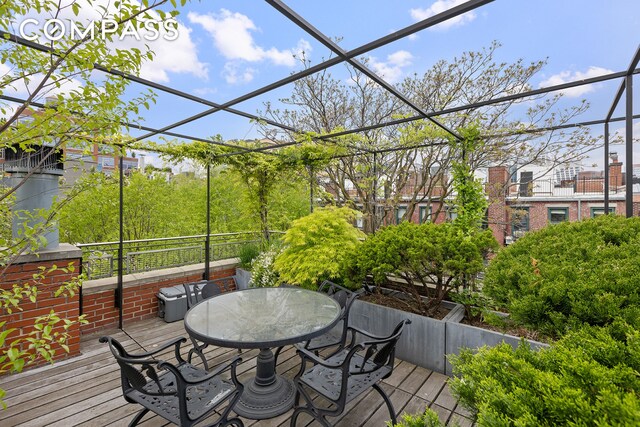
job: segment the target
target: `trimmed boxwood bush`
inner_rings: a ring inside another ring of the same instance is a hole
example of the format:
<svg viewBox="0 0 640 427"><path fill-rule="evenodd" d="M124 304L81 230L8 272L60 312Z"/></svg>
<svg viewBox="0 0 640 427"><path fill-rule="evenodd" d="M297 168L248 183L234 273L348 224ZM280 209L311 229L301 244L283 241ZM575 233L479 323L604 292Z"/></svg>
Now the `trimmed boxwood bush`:
<svg viewBox="0 0 640 427"><path fill-rule="evenodd" d="M450 293L472 287L474 282L474 276L484 268L484 255L498 246L490 231L467 234L451 223L440 224L426 223L420 225L403 221L401 224L384 227L366 239L349 261L347 276L354 283L361 283L368 275L372 276L375 283L380 286L386 283L388 275L396 275L404 279L409 283L418 282L428 298L426 304L422 302L421 296L415 286L406 286L407 290L413 297L423 314L430 315Z"/></svg>
<svg viewBox="0 0 640 427"><path fill-rule="evenodd" d="M487 268L483 290L511 315L513 321L555 337L562 336L566 331L584 324L605 326L619 317L640 330L640 218L624 218L613 214L588 220L551 226L539 231L529 233L512 245L502 250Z"/></svg>
<svg viewBox="0 0 640 427"><path fill-rule="evenodd" d="M476 412L478 426L546 426L579 425L635 426L640 425L640 376L640 332L621 322L617 322L607 327L586 327L570 333L549 349L533 351L524 343L515 350L507 343L491 348L482 348L475 356L470 349L451 359L456 377L450 383L453 392L464 406Z"/></svg>

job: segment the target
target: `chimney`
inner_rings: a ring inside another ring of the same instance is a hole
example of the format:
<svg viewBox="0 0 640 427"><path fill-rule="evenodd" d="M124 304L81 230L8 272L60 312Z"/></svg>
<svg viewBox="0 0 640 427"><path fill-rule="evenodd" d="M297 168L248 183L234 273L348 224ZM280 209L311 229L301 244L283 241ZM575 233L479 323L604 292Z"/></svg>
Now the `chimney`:
<svg viewBox="0 0 640 427"><path fill-rule="evenodd" d="M617 152L611 152L610 155L611 162L609 165L609 185L612 187L618 187L622 186L623 182L622 177L622 162L618 162L618 156Z"/></svg>

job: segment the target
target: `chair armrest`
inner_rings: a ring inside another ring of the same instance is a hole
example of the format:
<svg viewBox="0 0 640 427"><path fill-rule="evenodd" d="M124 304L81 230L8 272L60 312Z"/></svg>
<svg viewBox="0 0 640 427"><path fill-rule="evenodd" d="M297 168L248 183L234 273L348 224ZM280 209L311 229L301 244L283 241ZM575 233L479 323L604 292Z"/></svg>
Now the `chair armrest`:
<svg viewBox="0 0 640 427"><path fill-rule="evenodd" d="M373 339L376 340L380 340L388 338L388 336L383 336L375 335L362 329L352 326L348 326L347 329L353 332L351 333L357 333Z"/></svg>
<svg viewBox="0 0 640 427"><path fill-rule="evenodd" d="M236 368L238 364L242 361L241 357L237 356L228 362L220 365L215 369L206 375L195 380L190 380L181 375L184 382L189 385L196 385L210 380L213 378L219 376L223 372L231 368L231 377L234 382L237 386L238 382L236 375ZM166 365L171 365L166 362L162 362L158 364L158 368L166 368Z"/></svg>
<svg viewBox="0 0 640 427"><path fill-rule="evenodd" d="M119 346L124 358L139 362L135 360L152 356L169 348L175 346L175 352L177 356L180 356L179 350L181 344L186 342L186 338L182 337L177 337L163 344L158 348L151 351L142 353L134 354L128 353L123 347ZM98 339L100 342L104 343L108 342L111 346L114 346L113 339L108 336L104 336ZM179 361L183 359L181 357L177 357Z"/></svg>
<svg viewBox="0 0 640 427"><path fill-rule="evenodd" d="M310 351L304 348L296 346L298 353L303 360L306 358L316 364L330 368L336 369L341 367L343 363L330 363L316 355Z"/></svg>

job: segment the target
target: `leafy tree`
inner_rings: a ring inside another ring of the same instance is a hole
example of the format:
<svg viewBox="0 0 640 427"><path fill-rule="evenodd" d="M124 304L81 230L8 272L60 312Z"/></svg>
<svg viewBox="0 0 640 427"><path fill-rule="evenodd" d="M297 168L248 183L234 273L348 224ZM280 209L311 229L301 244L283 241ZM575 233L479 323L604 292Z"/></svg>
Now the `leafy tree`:
<svg viewBox="0 0 640 427"><path fill-rule="evenodd" d="M347 65L348 78L332 75L330 70L325 70L293 83L292 95L280 100L289 108L280 110L267 103L264 114L278 121L317 135L336 134L334 138L326 138L325 144L337 144L343 151L352 155L338 158L324 167L324 174L329 181L327 185L335 195L337 204L357 206L364 214L365 232L373 232L383 224L385 218L401 203L407 206L406 217L411 217L418 203L447 200L451 194L451 178L448 173L454 160L460 158L461 147L447 143L450 136L427 120L418 120L406 124L370 129L357 134L341 135L342 130L372 126L417 114L359 71ZM486 134L493 135L478 150L467 153L467 164L474 170L491 165L525 165L547 159L551 165L578 159L594 146L595 142L583 128L568 135L558 131L531 135L522 130L566 123L587 109L586 102L562 111L556 106L559 96L528 100L517 100L440 116L439 120L451 129L460 129L474 123ZM396 87L423 111L445 110L531 89L530 81L544 68L545 61L501 63L494 60L500 46L497 42L482 50L466 52L451 61L439 61L422 75L409 76ZM507 114L511 107L529 102L522 122L511 120ZM301 56L304 67L311 67L310 61ZM265 132L276 134L278 130L267 128Z"/></svg>
<svg viewBox="0 0 640 427"><path fill-rule="evenodd" d="M350 280L361 283L367 275L372 275L375 283L381 285L387 282L387 276L393 274L398 275L408 283L407 289L422 312L427 315L432 314L439 306L442 300L446 298L449 292L469 288L473 283L473 277L483 269L484 256L489 249L496 248L497 244L490 231L466 235L451 223L442 224L426 223L419 225L403 221L400 225L381 228L375 235L369 236L356 252L348 267ZM422 296L414 282L418 282L428 301L423 303Z"/></svg>
<svg viewBox="0 0 640 427"><path fill-rule="evenodd" d="M483 290L507 311L514 321L552 336L561 336L568 330L585 324L605 326L621 318L640 330L640 291L637 285L640 274L640 218L625 218L614 215L606 215L598 218L550 226L538 231L528 233L515 243L500 251L487 268Z"/></svg>
<svg viewBox="0 0 640 427"><path fill-rule="evenodd" d="M127 24L140 28L142 20L150 18L163 20L173 15L157 8L168 1L159 0L154 3L123 0L117 6L96 9L101 15L94 23L76 22L81 32L95 24L98 34L101 19L115 22L115 31L101 37L62 35L46 42L47 51L30 48L14 42L8 37L1 39L0 62L9 70L0 77L0 95L26 94L23 102L10 104L3 102L0 106L0 112L8 118L0 123L0 149L44 153L32 170L10 187L3 187L0 196L0 203L6 203L33 173L41 168L53 154L67 146L84 149L98 141L122 146L125 138L121 137L122 120L135 123L140 108L153 99L151 93L144 93L138 96L124 95L128 82L118 75L97 73L95 65L137 75L143 61L152 58L152 53L147 49L115 49L113 43L125 30ZM0 356L1 370L18 371L33 361L32 354L52 361L54 342L64 346L64 336L53 332L53 327L73 321L58 318L54 312L35 321L33 334L17 339L4 346ZM19 215L39 219L36 223L25 221L20 236L0 236L0 276L4 275L10 265L25 251L37 251L41 244L43 232L55 217L55 212L12 212L12 216ZM68 9L76 16L80 12L78 2L64 3L54 0L16 0L0 4L0 30L13 35L20 19L26 16L62 17ZM5 289L0 296L0 305L4 309L16 310L25 298L32 300L37 297L37 284L43 277L39 275L33 278L33 284L14 284L10 290ZM78 281L72 281L62 285L61 293L77 291ZM37 353L23 353L16 350L23 343ZM35 111L33 103L43 103L48 97L47 108ZM11 324L3 324L2 340L7 339ZM46 38L41 28L37 34L42 42ZM30 120L20 120L26 113L30 113ZM46 153L42 149L44 145L54 148ZM9 215L3 215L3 219L9 220Z"/></svg>
<svg viewBox="0 0 640 427"><path fill-rule="evenodd" d="M342 278L343 265L352 257L364 234L353 225L358 213L348 208L327 207L318 209L308 216L295 220L283 237L284 251L277 256L274 265L282 281L293 284L297 284L306 288L315 289L319 283L325 280L338 280Z"/></svg>

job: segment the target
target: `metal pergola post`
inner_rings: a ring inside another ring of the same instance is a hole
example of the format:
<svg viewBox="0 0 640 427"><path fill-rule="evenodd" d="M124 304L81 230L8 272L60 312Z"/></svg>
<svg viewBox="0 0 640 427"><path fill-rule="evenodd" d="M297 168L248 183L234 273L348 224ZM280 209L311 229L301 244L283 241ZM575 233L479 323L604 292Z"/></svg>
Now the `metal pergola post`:
<svg viewBox="0 0 640 427"><path fill-rule="evenodd" d="M640 47L639 45L634 55L615 96L605 120L605 165L605 173L608 177L608 160L609 130L608 126L609 122L613 121L612 116L626 90L626 105L624 118L626 126L626 138L625 162L626 160L625 175L626 182L625 189L625 212L627 217L633 216L633 119L636 118L633 114L633 92L632 87L634 74L638 73L637 66L640 61ZM605 211L608 212L608 192L605 192Z"/></svg>
<svg viewBox="0 0 640 427"><path fill-rule="evenodd" d="M207 187L206 192L206 226L205 249L205 270L203 276L203 280L210 280L210 245L211 223L210 217L211 213L210 209L211 199L210 195L211 177L211 166L209 162L207 163L206 178L206 183Z"/></svg>
<svg viewBox="0 0 640 427"><path fill-rule="evenodd" d="M119 160L119 230L118 253L118 267L117 286L116 305L119 311L118 328L122 330L123 328L123 261L124 251L123 247L124 235L124 214L123 209L124 205L124 170L123 153L120 153Z"/></svg>
<svg viewBox="0 0 640 427"><path fill-rule="evenodd" d="M609 206L610 200L609 196L610 188L609 177L610 173L609 166L609 143L610 145L609 136L609 122L605 122L604 125L604 207L605 215L609 215Z"/></svg>
<svg viewBox="0 0 640 427"><path fill-rule="evenodd" d="M628 218L633 216L633 89L633 74L628 74L625 80L626 92L626 154L625 158L626 182L626 217Z"/></svg>

